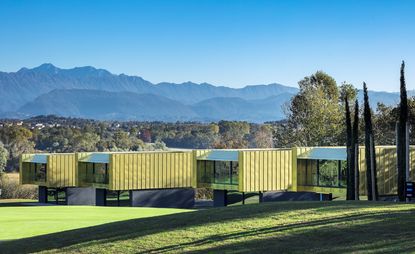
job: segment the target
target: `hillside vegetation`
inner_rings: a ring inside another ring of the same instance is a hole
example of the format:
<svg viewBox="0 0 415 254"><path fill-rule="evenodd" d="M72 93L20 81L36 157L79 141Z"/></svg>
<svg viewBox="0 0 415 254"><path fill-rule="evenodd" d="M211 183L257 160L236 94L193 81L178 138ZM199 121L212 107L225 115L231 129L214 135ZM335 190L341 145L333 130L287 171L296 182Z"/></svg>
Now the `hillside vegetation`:
<svg viewBox="0 0 415 254"><path fill-rule="evenodd" d="M31 213L32 209L47 210L55 207L12 207L16 212L20 211L20 216L14 217L13 223L21 226L23 232L30 229L23 227L22 220L38 220L38 225L43 224L42 220L54 220L57 225L64 222L69 215L79 220L73 219L73 224L81 228L48 234L42 234L29 238L0 242L3 253L22 253L43 251L53 253L63 252L80 253L200 253L267 253L290 252L343 253L347 252L368 253L378 252L401 253L415 250L415 204L399 204L382 202L339 202L285 202L218 208L146 218L131 219L126 217L124 221L119 221L88 227L82 224L87 213L76 212L77 207L59 207L55 213L49 213L47 219L40 216L41 212ZM89 207L91 213L100 218L106 208ZM140 208L116 208L121 215L126 209L137 210L137 215L141 213ZM25 208L28 213L21 213ZM4 216L2 221L9 221ZM69 211L75 212L74 216Z"/></svg>

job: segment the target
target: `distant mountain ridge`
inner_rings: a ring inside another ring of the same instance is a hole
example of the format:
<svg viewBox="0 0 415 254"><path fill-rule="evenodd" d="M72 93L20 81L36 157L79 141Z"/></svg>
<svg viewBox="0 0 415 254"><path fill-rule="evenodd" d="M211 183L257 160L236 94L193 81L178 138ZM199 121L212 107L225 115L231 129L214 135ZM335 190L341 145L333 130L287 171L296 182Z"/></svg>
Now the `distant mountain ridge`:
<svg viewBox="0 0 415 254"><path fill-rule="evenodd" d="M197 84L190 82L179 84L165 82L154 84L138 76L129 76L124 74L116 75L106 70L88 66L69 69L62 69L50 64L43 64L32 69L22 68L16 72L0 72L0 115L10 117L30 117L36 115L53 114L63 116L113 120L202 121L235 120L241 120L257 122L280 120L284 118L282 107L287 102L298 92L298 88L276 84L246 86L242 88L231 88L223 86L216 86L206 83ZM371 104L375 106L380 101L388 105L396 104L399 99L399 93L376 92L370 91Z"/></svg>

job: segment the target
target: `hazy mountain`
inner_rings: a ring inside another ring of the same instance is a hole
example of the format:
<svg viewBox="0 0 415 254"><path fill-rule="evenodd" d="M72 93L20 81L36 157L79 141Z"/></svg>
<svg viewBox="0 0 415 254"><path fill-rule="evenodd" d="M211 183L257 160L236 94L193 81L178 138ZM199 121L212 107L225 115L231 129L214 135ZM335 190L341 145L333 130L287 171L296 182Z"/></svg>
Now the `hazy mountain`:
<svg viewBox="0 0 415 254"><path fill-rule="evenodd" d="M98 90L72 89L65 90L57 89L40 96L33 101L25 105L19 109L20 113L27 114L27 116L52 114L62 116L88 118L107 120L115 119L118 120L158 120L171 121L196 119L198 117L191 108L176 101L160 96L152 94L139 94L131 92L111 92Z"/></svg>
<svg viewBox="0 0 415 254"><path fill-rule="evenodd" d="M202 116L207 119L215 121L224 119L225 120L242 120L252 122L260 122L283 119L284 115L282 111L282 105L290 100L293 95L289 93L285 93L258 100L246 100L236 97L219 97L206 100L193 105L194 111L200 116Z"/></svg>
<svg viewBox="0 0 415 254"><path fill-rule="evenodd" d="M276 84L247 86L238 89L204 83L200 84L189 82L179 84L163 82L156 85L140 77L121 74L115 75L103 69L98 69L88 66L69 69L61 69L51 64L44 64L32 69L23 68L16 72L0 72L0 91L1 95L0 106L1 117L28 117L36 115L47 114L98 119L175 121L182 120L213 121L222 120L243 120L257 122L280 120L284 118L282 105L286 103L298 92L297 88ZM374 109L379 101L387 105L396 105L399 100L399 93L369 91L371 105ZM362 101L362 91L359 91L359 100ZM408 91L408 95L415 95L414 91Z"/></svg>
<svg viewBox="0 0 415 254"><path fill-rule="evenodd" d="M98 90L76 89L57 89L36 98L33 102L28 103L19 109L18 112L26 117L38 115L56 115L70 117L91 118L105 120L112 120L185 121L207 121L230 120L244 120L252 122L261 122L279 119L283 117L278 110L286 99L288 94L270 97L263 100L246 100L234 97L224 98L225 97L209 99L193 105L185 105L181 103L162 96L151 94L139 94L131 92L111 92Z"/></svg>
<svg viewBox="0 0 415 254"><path fill-rule="evenodd" d="M285 92L292 93L296 93L298 89L290 87L277 84L253 86L249 86L239 89L224 87L218 87L206 83L200 84L189 82L181 84L167 83L153 84L140 77L121 74L115 75L103 69L98 69L89 66L70 69L61 69L56 67L51 64L44 64L32 69L23 68L16 72L7 73L5 72L0 72L0 91L1 95L0 108L0 112L14 111L39 96L55 89L89 89L111 91L116 92L125 91L139 93L150 93L163 96L172 99L177 100L184 104L193 104L210 98L219 97L239 97L245 99L260 99Z"/></svg>

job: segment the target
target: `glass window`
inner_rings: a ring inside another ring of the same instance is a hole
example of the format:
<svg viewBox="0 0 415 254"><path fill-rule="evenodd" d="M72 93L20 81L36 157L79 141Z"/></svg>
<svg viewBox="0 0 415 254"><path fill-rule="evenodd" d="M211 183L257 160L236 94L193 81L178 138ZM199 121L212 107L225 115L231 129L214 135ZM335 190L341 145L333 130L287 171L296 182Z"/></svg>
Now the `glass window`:
<svg viewBox="0 0 415 254"><path fill-rule="evenodd" d="M31 163L34 169L34 171L35 181L40 182L46 182L47 173L46 164L35 163Z"/></svg>
<svg viewBox="0 0 415 254"><path fill-rule="evenodd" d="M230 178L230 162L228 161L215 161L215 183L225 184L229 184L231 183Z"/></svg>
<svg viewBox="0 0 415 254"><path fill-rule="evenodd" d="M108 176L107 169L107 164L105 163L94 163L94 182L97 183L101 183L106 184L108 183L108 179L107 174Z"/></svg>
<svg viewBox="0 0 415 254"><path fill-rule="evenodd" d="M199 183L206 183L227 184L231 184L238 185L239 170L239 166L238 162L230 161L207 161L209 160L204 161L200 160L202 161L197 161L197 174Z"/></svg>
<svg viewBox="0 0 415 254"><path fill-rule="evenodd" d="M340 179L340 186L345 187L347 186L347 161L342 161L338 162L342 165L340 165L340 174L341 172Z"/></svg>
<svg viewBox="0 0 415 254"><path fill-rule="evenodd" d="M346 176L347 165L347 161L331 160L299 160L297 165L299 169L298 173L299 175L299 183L308 186L313 186L336 187L346 187L347 175Z"/></svg>
<svg viewBox="0 0 415 254"><path fill-rule="evenodd" d="M197 161L197 168L198 182L201 183L212 183L213 178L214 166L214 162L212 161Z"/></svg>
<svg viewBox="0 0 415 254"><path fill-rule="evenodd" d="M108 169L108 164L104 163L86 163L85 168L85 182L90 183L108 184L109 182Z"/></svg>
<svg viewBox="0 0 415 254"><path fill-rule="evenodd" d="M339 169L339 165L338 161L330 160L320 160L319 163L319 185L322 186L339 186L339 178L338 173Z"/></svg>
<svg viewBox="0 0 415 254"><path fill-rule="evenodd" d="M231 176L232 174L231 180L231 184L238 184L239 176L239 163L235 161L231 162L232 167L231 168Z"/></svg>
<svg viewBox="0 0 415 254"><path fill-rule="evenodd" d="M318 185L318 161L312 160L307 160L306 163L306 185Z"/></svg>

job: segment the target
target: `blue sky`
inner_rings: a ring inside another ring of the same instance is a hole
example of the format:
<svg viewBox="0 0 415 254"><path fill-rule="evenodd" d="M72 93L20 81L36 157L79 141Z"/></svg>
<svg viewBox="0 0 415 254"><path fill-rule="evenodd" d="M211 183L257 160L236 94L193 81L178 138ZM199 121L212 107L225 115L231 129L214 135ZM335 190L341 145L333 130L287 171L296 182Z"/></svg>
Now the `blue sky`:
<svg viewBox="0 0 415 254"><path fill-rule="evenodd" d="M32 67L48 62L63 68L89 65L107 69L115 74L123 73L140 76L152 82L183 82L188 81L203 82L234 87L277 82L295 87L300 79L318 70L324 70L335 78L338 82L347 81L360 88L362 82L367 81L370 90L399 91L399 68L401 60L406 60L408 88L415 89L415 1L356 1L310 1L258 1L241 0L213 1L202 0L186 1L102 1L37 1L1 0L0 5L0 71L15 71L22 67Z"/></svg>

